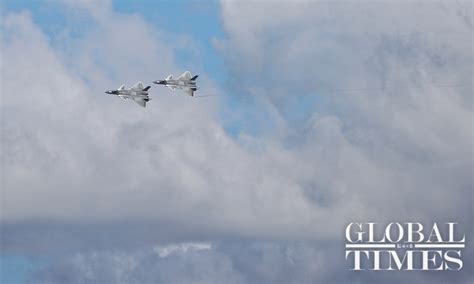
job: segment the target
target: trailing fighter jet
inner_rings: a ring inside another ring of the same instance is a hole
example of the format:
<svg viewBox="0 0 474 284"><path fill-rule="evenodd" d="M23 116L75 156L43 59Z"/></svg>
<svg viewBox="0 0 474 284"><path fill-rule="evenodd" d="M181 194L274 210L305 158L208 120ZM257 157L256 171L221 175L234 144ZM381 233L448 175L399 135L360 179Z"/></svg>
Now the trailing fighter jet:
<svg viewBox="0 0 474 284"><path fill-rule="evenodd" d="M151 100L148 95L148 90L149 90L151 86L148 86L144 88L142 82L137 82L134 86L129 89L125 89L124 85L120 86L117 90L110 90L105 92L105 93L119 96L121 99L125 100L130 99L134 100L137 104L143 107L146 107L146 101L147 103L150 99Z"/></svg>
<svg viewBox="0 0 474 284"><path fill-rule="evenodd" d="M170 90L180 89L190 96L194 96L194 92L198 89L196 84L196 80L198 76L199 75L192 76L190 72L186 70L183 74L178 77L179 78L174 79L172 75L170 75L166 78L167 79L154 81L153 83L157 84L161 84L167 86Z"/></svg>

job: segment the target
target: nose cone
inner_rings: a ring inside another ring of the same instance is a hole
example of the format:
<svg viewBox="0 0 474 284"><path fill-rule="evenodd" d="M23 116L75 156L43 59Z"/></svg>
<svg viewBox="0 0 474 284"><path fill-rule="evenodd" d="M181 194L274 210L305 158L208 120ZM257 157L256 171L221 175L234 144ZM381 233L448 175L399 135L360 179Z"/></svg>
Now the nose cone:
<svg viewBox="0 0 474 284"><path fill-rule="evenodd" d="M153 83L158 84L166 84L166 81L164 80L156 80L158 81L154 81Z"/></svg>
<svg viewBox="0 0 474 284"><path fill-rule="evenodd" d="M118 92L114 90L109 90L104 93L111 94L115 94Z"/></svg>

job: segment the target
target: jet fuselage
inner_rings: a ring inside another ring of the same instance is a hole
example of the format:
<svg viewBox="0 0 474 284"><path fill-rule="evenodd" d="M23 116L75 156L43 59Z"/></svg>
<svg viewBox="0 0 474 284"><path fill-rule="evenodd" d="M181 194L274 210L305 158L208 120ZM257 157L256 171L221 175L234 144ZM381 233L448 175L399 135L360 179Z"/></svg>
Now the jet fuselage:
<svg viewBox="0 0 474 284"><path fill-rule="evenodd" d="M131 90L110 90L105 92L108 94L109 94L121 96L148 96L148 92L147 91Z"/></svg>
<svg viewBox="0 0 474 284"><path fill-rule="evenodd" d="M190 80L183 80L169 79L167 80L159 80L154 82L154 83L163 85L176 88L179 89L183 88L187 88L197 90L196 81Z"/></svg>

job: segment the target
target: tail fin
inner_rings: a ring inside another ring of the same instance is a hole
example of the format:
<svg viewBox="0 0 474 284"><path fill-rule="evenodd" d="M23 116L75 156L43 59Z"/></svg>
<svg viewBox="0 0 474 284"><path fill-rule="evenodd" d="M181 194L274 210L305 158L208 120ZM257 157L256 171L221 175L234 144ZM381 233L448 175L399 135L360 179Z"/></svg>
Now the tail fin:
<svg viewBox="0 0 474 284"><path fill-rule="evenodd" d="M148 91L151 87L152 86L148 86L144 88L143 91Z"/></svg>
<svg viewBox="0 0 474 284"><path fill-rule="evenodd" d="M173 78L172 74L168 76L165 80L169 80L173 79Z"/></svg>
<svg viewBox="0 0 474 284"><path fill-rule="evenodd" d="M195 81L198 77L198 75L193 76L190 80L192 81Z"/></svg>
<svg viewBox="0 0 474 284"><path fill-rule="evenodd" d="M118 89L119 90L124 90L125 89L125 85L121 85Z"/></svg>

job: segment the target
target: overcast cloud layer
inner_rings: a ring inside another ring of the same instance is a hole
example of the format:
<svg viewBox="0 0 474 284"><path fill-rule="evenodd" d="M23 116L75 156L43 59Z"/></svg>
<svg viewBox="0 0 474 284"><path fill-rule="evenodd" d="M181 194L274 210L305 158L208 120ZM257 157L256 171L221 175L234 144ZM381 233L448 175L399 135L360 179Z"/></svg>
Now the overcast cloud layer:
<svg viewBox="0 0 474 284"><path fill-rule="evenodd" d="M292 3L221 3L221 17L226 37L213 40L225 63L229 81L220 85L199 69L201 89L222 95L210 100L194 100L152 87L152 100L145 110L104 94L104 90L142 80L148 83L165 75L182 71L174 59L174 47L197 49L185 36L177 35L170 41L164 39L167 32L146 22L139 14L118 14L109 3L61 4L75 23L84 23L78 37L67 25L61 33L52 39L33 21L29 12L6 13L1 22L2 199L1 204L2 252L42 257L30 277L49 283L134 283L138 282L195 283L343 283L348 281L443 282L449 277L467 283L472 277L472 249L466 249L464 271L436 276L412 273L372 274L350 274L343 255L343 229L351 221L402 222L459 222L468 239L474 235L472 226L473 154L473 47L472 4L468 1L309 2ZM244 127L237 136L229 134L223 126L227 116L239 119L246 115L227 100L231 95L252 103L261 115L255 115L258 135Z"/></svg>

